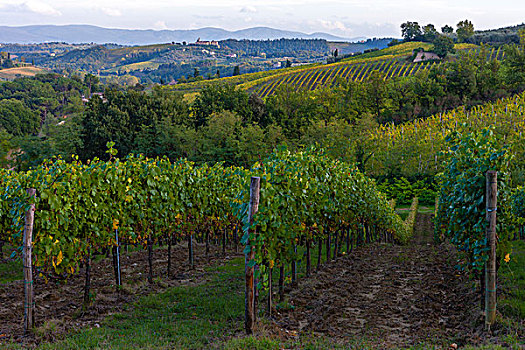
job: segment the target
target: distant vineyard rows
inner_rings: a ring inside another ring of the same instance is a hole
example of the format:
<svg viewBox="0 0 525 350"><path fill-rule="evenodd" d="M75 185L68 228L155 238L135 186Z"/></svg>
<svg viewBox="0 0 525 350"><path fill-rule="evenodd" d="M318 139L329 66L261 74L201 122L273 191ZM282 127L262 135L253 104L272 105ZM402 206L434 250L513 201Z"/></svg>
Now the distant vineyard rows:
<svg viewBox="0 0 525 350"><path fill-rule="evenodd" d="M398 77L411 76L421 71L428 70L433 67L442 63L439 62L430 62L410 63L404 62L395 57L387 59L373 61L369 60L362 62L351 61L344 64L336 64L319 67L314 67L289 74L284 73L278 76L266 80L260 84L249 88L249 91L253 92L262 98L272 95L278 87L284 84L290 85L298 89L314 90L321 87L329 87L335 85L339 79L358 81L362 81L367 79L373 71L378 71L384 74L385 80L394 77ZM497 49L493 48L487 53L488 59L503 59L504 51L500 48ZM470 50L469 53L474 52L479 50Z"/></svg>
<svg viewBox="0 0 525 350"><path fill-rule="evenodd" d="M385 173L391 167L401 167L403 174L434 174L440 171L444 160L448 153L445 141L450 132L456 131L464 133L482 129L490 126L494 127L494 132L501 138L501 142L510 146L520 157L514 160L515 165L522 161L525 154L523 136L525 129L524 113L525 101L525 93L510 98L506 98L493 103L475 107L468 111L461 108L425 119L419 119L400 125L382 125L371 133L366 148L373 155L366 165L367 173L376 175Z"/></svg>

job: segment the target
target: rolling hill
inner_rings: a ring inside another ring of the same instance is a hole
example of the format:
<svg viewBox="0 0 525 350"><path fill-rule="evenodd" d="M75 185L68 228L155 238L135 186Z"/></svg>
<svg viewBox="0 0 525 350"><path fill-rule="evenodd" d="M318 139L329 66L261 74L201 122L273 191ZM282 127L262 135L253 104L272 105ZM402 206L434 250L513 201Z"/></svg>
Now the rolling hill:
<svg viewBox="0 0 525 350"><path fill-rule="evenodd" d="M416 63L408 62L407 57L411 55L413 50L417 48L423 48L428 51L432 49L432 45L428 43L416 42L410 42L359 55L331 64L312 64L296 67L256 73L214 80L210 82L234 84L240 88L250 91L263 98L270 96L280 86L284 84L290 85L297 89L301 88L311 90L336 84L339 79L358 81L364 81L373 71L379 71L384 75L384 79L400 76L409 76L421 71L430 69L433 65L440 65L439 61L431 61ZM196 92L211 81L203 81L194 83L174 85L171 89L186 92ZM502 48L492 48L488 53L488 58L495 59L503 59L504 52ZM477 50L477 46L470 44L456 44L456 51Z"/></svg>
<svg viewBox="0 0 525 350"><path fill-rule="evenodd" d="M13 80L19 77L32 77L40 73L46 73L47 71L43 69L36 67L30 66L25 67L18 67L0 70L0 81L4 80L5 81Z"/></svg>
<svg viewBox="0 0 525 350"><path fill-rule="evenodd" d="M260 40L286 38L315 39L323 39L333 41L356 41L363 38L344 38L321 32L309 34L266 27L256 27L233 31L210 27L191 30L141 30L105 28L89 25L66 25L62 26L52 25L33 25L16 27L8 26L0 26L0 43L27 43L50 42L85 43L114 43L124 45L142 45L171 42L180 42L184 41L193 42L199 38L203 40L215 40L238 39Z"/></svg>

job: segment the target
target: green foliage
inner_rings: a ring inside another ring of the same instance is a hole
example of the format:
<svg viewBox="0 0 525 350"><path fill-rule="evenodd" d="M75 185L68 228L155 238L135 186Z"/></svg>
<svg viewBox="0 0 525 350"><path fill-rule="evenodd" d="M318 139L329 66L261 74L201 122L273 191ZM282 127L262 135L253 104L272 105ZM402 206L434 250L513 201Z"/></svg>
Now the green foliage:
<svg viewBox="0 0 525 350"><path fill-rule="evenodd" d="M474 34L474 26L471 21L467 20L463 20L463 21L458 22L456 31L459 43L460 42L464 42Z"/></svg>
<svg viewBox="0 0 525 350"><path fill-rule="evenodd" d="M208 120L213 113L227 110L239 114L242 118L244 123L248 123L252 122L252 112L250 108L248 95L242 91L236 90L235 86L231 85L211 84L203 89L196 98L191 108L194 121L194 127L197 129L208 124ZM260 122L258 119L254 122Z"/></svg>
<svg viewBox="0 0 525 350"><path fill-rule="evenodd" d="M515 91L522 91L525 87L525 28L520 33L521 37L519 47L518 45L506 46L505 49L506 58L504 67L504 71L505 79L508 85Z"/></svg>
<svg viewBox="0 0 525 350"><path fill-rule="evenodd" d="M277 153L262 163L258 163L249 171L235 167L227 167L220 163L197 166L185 160L171 162L165 158L128 157L123 160L116 158L115 142L107 142L109 161L94 159L82 164L76 156L69 162L59 159L48 161L27 172L0 171L2 200L0 204L0 239L17 247L21 246L24 214L31 202L39 208L35 215L33 246L35 265L40 274L64 278L78 271L80 263L92 252L113 246L115 242L112 228L117 221L121 242L139 244L154 243L169 234L184 237L186 233L202 234L214 226L213 232L220 234L236 225L233 207L240 220L245 220L249 176L258 175L263 177L260 210L256 223L261 233L256 241L258 262L270 258L286 261L294 256L291 243L306 237L305 225L310 228L318 226L317 235L323 235L341 228L365 224L391 233L402 243L408 238L401 220L394 212L385 197L376 190L374 182L344 163L334 161L314 150L293 154L286 152ZM36 197L28 198L27 188L36 188Z"/></svg>
<svg viewBox="0 0 525 350"><path fill-rule="evenodd" d="M453 27L449 25L446 25L442 27L441 30L443 34L452 34L454 32L454 28Z"/></svg>
<svg viewBox="0 0 525 350"><path fill-rule="evenodd" d="M5 130L0 130L0 168L5 168L8 163L8 161L7 157L9 153L12 148L11 142L12 138L12 135L8 134Z"/></svg>
<svg viewBox="0 0 525 350"><path fill-rule="evenodd" d="M525 187L521 186L520 186L514 190L512 196L512 213L517 217L519 221L522 226L525 225Z"/></svg>
<svg viewBox="0 0 525 350"><path fill-rule="evenodd" d="M498 308L502 313L504 317L502 323L506 324L512 328L516 328L518 340L523 344L525 329L523 326L523 321L525 318L525 241L520 240L511 242L511 252L509 256L510 262L503 262L498 272L502 282L498 287L502 290L502 295L498 302Z"/></svg>
<svg viewBox="0 0 525 350"><path fill-rule="evenodd" d="M170 142L163 137L167 131L173 130L174 125L190 126L188 107L179 94L156 90L151 94L131 90L127 92L115 90L105 90L104 99L92 98L87 105L86 111L81 123L83 131L81 155L84 160L95 157L101 157L107 141L114 141L120 155L126 155L133 152L140 152L150 156L160 155L160 150L167 148L166 143L160 144L161 139Z"/></svg>
<svg viewBox="0 0 525 350"><path fill-rule="evenodd" d="M345 61L325 66L316 66L295 71L282 73L283 74L268 77L246 84L244 87L252 90L259 95L264 98L275 94L282 85L291 85L297 90L315 90L321 88L328 88L346 82L354 81L366 83L373 75L381 72L383 80L411 76L415 74L419 71L424 71L432 67L427 62L421 63L408 64L403 60L398 57L392 57L384 58L380 56L378 59L358 59L350 61Z"/></svg>
<svg viewBox="0 0 525 350"><path fill-rule="evenodd" d="M365 226L370 227L375 233L386 232L393 234L397 241L405 243L410 237L403 222L390 205L386 197L377 190L374 181L367 178L356 169L344 163L333 160L313 148L302 152L292 153L282 150L273 154L265 162L256 164L251 169L251 174L261 177L260 206L252 224L247 222L246 215L248 209L249 191L245 187L234 202L235 215L244 222L244 231L243 244L247 244L246 251L255 250L255 262L260 264L263 276L268 267L282 266L294 260L298 260L297 247L338 232L351 230L352 241L356 241L362 235Z"/></svg>
<svg viewBox="0 0 525 350"><path fill-rule="evenodd" d="M402 36L405 41L413 41L420 40L423 34L422 30L418 22L412 22L408 21L402 24L401 23Z"/></svg>
<svg viewBox="0 0 525 350"><path fill-rule="evenodd" d="M423 34L423 36L426 42L434 42L434 41L439 35L434 25L432 24L428 24L422 28Z"/></svg>
<svg viewBox="0 0 525 350"><path fill-rule="evenodd" d="M452 39L446 36L437 34L433 41L434 47L433 52L437 54L440 58L445 58L448 54L449 53L453 53L455 52L454 47L454 43Z"/></svg>
<svg viewBox="0 0 525 350"><path fill-rule="evenodd" d="M509 252L508 241L512 228L509 197L511 183L509 169L509 163L512 157L508 150L495 135L491 127L483 130L462 135L456 132L451 134L447 140L450 150L447 156L447 166L442 174L437 175L440 189L439 204L436 223L436 236L443 235L451 240L461 254L464 260L464 266L477 274L481 271L487 258L487 251L485 234L486 230L486 220L485 175L488 170L494 170L498 172L498 219L497 234L499 238L497 254L499 259Z"/></svg>
<svg viewBox="0 0 525 350"><path fill-rule="evenodd" d="M275 144L268 138L268 134L261 127L256 124L243 125L241 117L236 114L229 111L223 111L211 115L207 125L201 128L197 134L199 138L199 154L195 156L198 160L203 161L213 160L217 162L224 162L229 165L241 165L249 168L254 162L271 151Z"/></svg>
<svg viewBox="0 0 525 350"><path fill-rule="evenodd" d="M363 152L373 155L367 163L365 169L368 174L376 177L385 175L410 177L419 174L433 175L443 170L445 155L448 146L445 140L449 133L455 131L462 133L467 133L485 128L489 126L494 126L494 132L510 146L512 154L516 154L516 161L511 164L513 174L522 174L525 161L524 145L522 135L525 130L523 119L525 95L521 94L511 98L503 99L493 103L473 108L469 111L461 109L438 115L425 119L421 119L399 125L383 125L371 131L370 137L363 142Z"/></svg>
<svg viewBox="0 0 525 350"><path fill-rule="evenodd" d="M378 189L382 192L386 194L389 199L394 199L398 205L410 204L413 198L417 197L422 204L429 205L434 205L437 194L436 187L433 177L416 178L408 180L408 179L404 177L389 179L390 178L381 179L378 183Z"/></svg>
<svg viewBox="0 0 525 350"><path fill-rule="evenodd" d="M419 199L416 197L414 197L411 204L409 211L409 213L404 223L406 232L409 237L413 235L416 218L418 212L419 204Z"/></svg>
<svg viewBox="0 0 525 350"><path fill-rule="evenodd" d="M14 99L2 99L0 102L0 130L4 130L14 136L19 136L36 133L39 126L39 115L24 105L21 101Z"/></svg>
<svg viewBox="0 0 525 350"><path fill-rule="evenodd" d="M50 114L57 116L72 113L77 113L83 110L82 102L80 98L82 94L88 95L88 86L76 79L65 78L57 74L44 74L29 78L20 78L13 81L0 84L0 99L15 99L23 103L29 109L48 118ZM98 89L98 85L94 84L91 89Z"/></svg>
<svg viewBox="0 0 525 350"><path fill-rule="evenodd" d="M240 66L238 65L237 64L234 68L232 75L232 76L236 76L240 75Z"/></svg>

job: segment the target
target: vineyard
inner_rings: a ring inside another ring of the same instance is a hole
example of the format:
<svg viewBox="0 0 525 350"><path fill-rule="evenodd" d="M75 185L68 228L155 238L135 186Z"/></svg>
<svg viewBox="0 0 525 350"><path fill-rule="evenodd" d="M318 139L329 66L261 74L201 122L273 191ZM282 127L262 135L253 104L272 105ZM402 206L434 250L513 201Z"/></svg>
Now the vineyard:
<svg viewBox="0 0 525 350"><path fill-rule="evenodd" d="M379 72L383 74L385 79L396 77L412 76L420 71L425 71L431 68L437 64L436 62L412 63L407 63L394 58L386 60L380 60L374 61L368 60L356 63L355 62L337 65L328 65L322 68L311 68L299 73L294 73L282 74L276 78L273 77L263 84L258 85L251 90L262 98L272 95L279 86L286 85L290 85L295 89L314 90L321 87L330 87L336 84L339 79L358 81L366 80L373 72Z"/></svg>
<svg viewBox="0 0 525 350"><path fill-rule="evenodd" d="M435 174L443 170L443 162L447 156L447 145L445 141L450 132L455 131L465 133L493 126L495 134L499 136L501 143L509 145L518 159L514 164L523 164L524 151L523 134L525 130L524 116L525 94L522 93L511 98L503 99L496 102L475 107L468 111L463 108L444 113L425 119L418 119L411 122L399 125L387 125L381 126L373 131L367 141L367 151L373 155L366 165L367 173L377 175L384 174L390 169L397 167L405 176L409 174ZM518 173L517 182L523 181L523 175Z"/></svg>
<svg viewBox="0 0 525 350"><path fill-rule="evenodd" d="M325 65L306 65L289 69L221 79L233 84L204 89L192 104L184 102L182 94L109 90L86 105L79 134L80 151L48 153L69 155L44 157L27 164L5 161L0 175L0 348L38 347L44 349L98 348L267 349L297 348L422 349L523 349L525 334L525 122L523 83L508 77L517 61L512 50L467 44L456 45L461 57L448 60L412 63L405 57L422 44L413 41ZM384 85L402 97L385 92L385 98L365 84L348 84L348 90L333 88L344 81L364 82L372 76L370 86ZM172 88L190 93L211 83L201 81ZM386 80L402 83L415 81L405 90ZM199 148L207 157L193 156L188 150ZM20 148L19 157L30 156L31 148ZM320 95L301 93L327 87ZM56 140L63 142L73 134L66 133ZM182 144L181 153L167 153ZM8 152L16 148L5 141ZM400 79L422 73L414 79Z"/></svg>
<svg viewBox="0 0 525 350"><path fill-rule="evenodd" d="M441 61L425 61L416 63L408 62L397 52L389 53L388 49L385 49L383 55L375 57L365 58L358 58L353 60L345 61L320 67L319 66L306 68L300 71L288 72L284 72L276 76L270 76L251 82L246 83L241 86L256 94L262 98L272 95L279 86L286 85L290 85L295 89L314 90L321 87L332 87L341 79L361 82L366 80L374 72L380 72L384 80L397 77L405 77L412 76L422 71L427 71L432 68L440 65ZM487 60L502 60L504 56L503 48L490 48L486 54ZM471 49L464 49L468 55L474 55L479 54L480 49L469 48Z"/></svg>
<svg viewBox="0 0 525 350"><path fill-rule="evenodd" d="M408 241L410 229L399 217L384 196L376 190L374 183L349 165L332 160L314 149L294 154L282 150L249 170L221 165L199 166L186 161L171 162L166 159L148 159L141 157L129 157L123 160L113 158L109 161L94 160L85 164L56 159L23 174L2 170L1 240L14 247L21 247L24 234L24 215L31 205L35 205L32 248L35 275L48 281L60 281L82 272L85 276L83 307L88 308L94 299L90 289L90 268L92 257L104 251L113 250L116 287L117 293L121 283L117 248L124 245L143 246L148 252L147 280L153 282L154 246L164 242L169 245L166 275L170 276L171 243L183 240L187 242L189 265L195 267L193 250L196 243L205 244L207 255L213 243L222 244L223 250L233 241L253 249L254 257L251 263L259 266L259 284L268 287L268 277L275 265L282 271L286 265L294 266L301 257L296 252L306 250L307 275L311 269L310 250L316 245L320 251L326 239L327 257L339 255L345 243L348 248L379 240L402 242ZM251 225L247 221L249 179L253 176L261 177L260 208ZM28 192L29 187L36 190L35 197ZM291 282L296 284L297 276L294 271ZM255 239L253 229L258 233ZM111 147L108 152L114 154Z"/></svg>
<svg viewBox="0 0 525 350"><path fill-rule="evenodd" d="M254 93L263 98L271 95L279 85L285 84L308 90L313 90L320 87L329 87L333 85L340 79L359 81L365 80L372 72L377 71L383 73L386 79L396 77L411 76L420 71L427 70L434 66L439 65L440 61L415 63L407 62L405 58L411 55L413 50L420 48L431 51L432 47L429 43L413 42L398 45L381 50L368 53L349 58L337 63L323 65L313 64L278 70L273 70L228 77L210 81L201 81L176 85L169 88L170 90L190 93L198 91L211 83L221 83L232 84ZM504 51L502 47L496 48L487 48L487 60L502 60L504 56ZM456 51L476 54L481 50L478 46L470 44L456 44Z"/></svg>

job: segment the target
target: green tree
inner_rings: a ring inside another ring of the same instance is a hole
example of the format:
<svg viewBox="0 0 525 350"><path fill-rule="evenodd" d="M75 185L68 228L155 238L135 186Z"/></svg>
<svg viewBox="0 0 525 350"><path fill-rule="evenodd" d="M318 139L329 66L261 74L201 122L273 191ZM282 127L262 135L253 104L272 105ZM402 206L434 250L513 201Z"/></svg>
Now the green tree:
<svg viewBox="0 0 525 350"><path fill-rule="evenodd" d="M21 101L14 99L4 99L0 101L0 130L4 130L14 136L22 136L36 133L38 130L40 122L39 115L24 105Z"/></svg>
<svg viewBox="0 0 525 350"><path fill-rule="evenodd" d="M425 41L429 42L433 42L439 34L438 33L433 24L428 24L422 28L423 32L423 36Z"/></svg>
<svg viewBox="0 0 525 350"><path fill-rule="evenodd" d="M422 35L423 34L420 25L416 22L412 22L408 21L402 24L401 25L402 35L404 40L407 41L413 41L421 39Z"/></svg>
<svg viewBox="0 0 525 350"><path fill-rule="evenodd" d="M84 84L88 86L88 96L91 96L92 92L97 91L99 90L96 88L99 83L99 78L91 74L86 74L84 78Z"/></svg>
<svg viewBox="0 0 525 350"><path fill-rule="evenodd" d="M384 74L378 71L373 71L370 75L368 79L366 87L367 95L367 101L369 108L372 112L378 122L383 122L383 112L386 105L386 92L387 94L386 86L384 82Z"/></svg>
<svg viewBox="0 0 525 350"><path fill-rule="evenodd" d="M240 66L238 65L237 64L234 68L233 72L233 76L241 75L240 74Z"/></svg>
<svg viewBox="0 0 525 350"><path fill-rule="evenodd" d="M525 29L521 29L519 32L520 41L519 45L509 45L505 47L505 59L503 63L504 67L504 75L506 84L514 91L522 91L525 87Z"/></svg>
<svg viewBox="0 0 525 350"><path fill-rule="evenodd" d="M13 136L8 133L4 130L0 130L0 168L4 168L7 167L8 161L7 157L12 148L11 139L12 141Z"/></svg>
<svg viewBox="0 0 525 350"><path fill-rule="evenodd" d="M198 131L198 137L201 141L200 146L200 160L205 161L211 159L215 161L223 161L230 165L235 164L236 157L239 152L239 143L238 139L240 131L242 127L242 119L238 114L227 111L220 111L222 112L213 113L210 117L207 125L202 128Z"/></svg>
<svg viewBox="0 0 525 350"><path fill-rule="evenodd" d="M457 25L456 33L457 33L459 43L460 42L464 42L474 34L474 26L471 21L467 20L463 20L465 21L460 21Z"/></svg>
<svg viewBox="0 0 525 350"><path fill-rule="evenodd" d="M251 122L253 113L252 112L248 101L249 97L244 91L236 89L234 85L220 84L209 84L208 86L204 87L196 98L191 108L193 119L193 124L196 130L205 125L206 126L211 115L225 110L237 113L242 119L244 123Z"/></svg>
<svg viewBox="0 0 525 350"><path fill-rule="evenodd" d="M268 98L266 103L269 115L269 121L280 126L287 139L299 139L308 126L319 118L317 111L318 105L317 101L311 97L310 93L302 89L297 90L292 86L286 84L279 86L276 93Z"/></svg>
<svg viewBox="0 0 525 350"><path fill-rule="evenodd" d="M443 34L452 34L454 32L454 28L452 26L446 25L442 27L441 30Z"/></svg>
<svg viewBox="0 0 525 350"><path fill-rule="evenodd" d="M434 46L433 51L435 53L441 58L445 58L448 54L449 53L453 53L455 52L454 47L454 43L452 39L446 36L438 34L434 41L433 42Z"/></svg>

